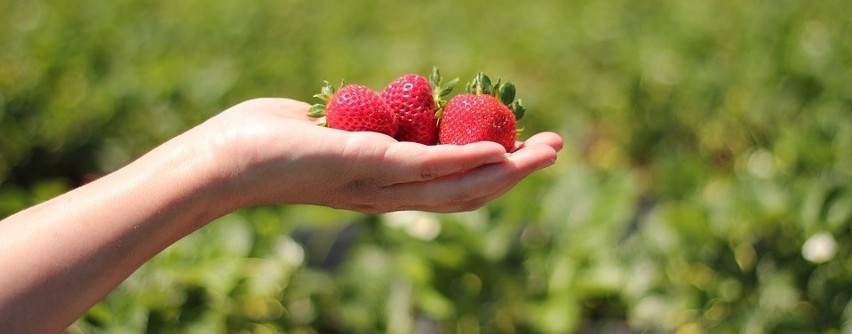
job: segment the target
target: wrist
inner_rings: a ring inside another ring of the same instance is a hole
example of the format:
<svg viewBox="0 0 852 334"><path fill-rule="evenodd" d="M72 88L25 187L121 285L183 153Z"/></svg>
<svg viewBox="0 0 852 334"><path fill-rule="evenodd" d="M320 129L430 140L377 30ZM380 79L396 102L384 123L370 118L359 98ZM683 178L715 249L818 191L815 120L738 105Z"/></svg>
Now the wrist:
<svg viewBox="0 0 852 334"><path fill-rule="evenodd" d="M159 212L184 229L186 234L240 207L232 199L235 188L226 172L229 161L215 147L212 142L193 129L182 134L164 143L118 172L142 183L137 190L149 194L150 202L145 204L160 208Z"/></svg>
<svg viewBox="0 0 852 334"><path fill-rule="evenodd" d="M255 205L245 194L245 186L240 179L241 171L236 153L232 150L228 150L222 143L217 143L217 138L206 142L207 144L202 147L188 148L192 151L188 153L191 161L188 165L185 177L192 180L193 190L189 201L199 210L198 214L205 224L220 217L228 214L236 210ZM189 145L198 144L198 140L190 140ZM224 141L220 137L218 141Z"/></svg>

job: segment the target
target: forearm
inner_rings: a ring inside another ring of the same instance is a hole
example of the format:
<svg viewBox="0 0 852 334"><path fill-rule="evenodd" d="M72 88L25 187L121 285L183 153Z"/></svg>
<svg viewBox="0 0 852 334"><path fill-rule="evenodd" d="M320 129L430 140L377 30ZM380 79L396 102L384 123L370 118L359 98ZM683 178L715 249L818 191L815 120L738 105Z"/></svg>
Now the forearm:
<svg viewBox="0 0 852 334"><path fill-rule="evenodd" d="M157 148L131 164L101 179L37 206L0 221L0 333L60 332L158 252L217 217L242 207L264 204L314 204L371 213L379 213L397 210L426 210L436 212L451 212L472 210L501 195L528 174L553 163L563 142L557 134L536 134L509 155L499 143L481 142L462 146L446 145L429 146L396 140L382 134L366 132L352 133L318 126L305 116L310 106L303 102L287 99L252 99L235 106Z"/></svg>
<svg viewBox="0 0 852 334"><path fill-rule="evenodd" d="M215 175L214 157L202 148L190 148L178 137L123 168L98 180L10 217L0 223L0 332L18 333L31 332L60 332L146 261L166 247L213 219L233 209L221 206L226 202L221 197Z"/></svg>

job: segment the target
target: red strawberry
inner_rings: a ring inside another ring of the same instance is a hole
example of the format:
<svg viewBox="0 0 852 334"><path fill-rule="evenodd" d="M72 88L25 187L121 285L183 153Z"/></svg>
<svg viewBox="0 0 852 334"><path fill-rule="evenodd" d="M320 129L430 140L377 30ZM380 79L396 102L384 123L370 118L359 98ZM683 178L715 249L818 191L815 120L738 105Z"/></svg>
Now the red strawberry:
<svg viewBox="0 0 852 334"><path fill-rule="evenodd" d="M448 94L452 89L457 80L453 80L442 88L440 74L437 68L433 68L433 72L429 79L417 74L407 74L398 78L388 85L380 94L395 115L400 130L395 137L398 141L409 141L429 145L437 144L438 135L437 128L437 114L444 102L441 98Z"/></svg>
<svg viewBox="0 0 852 334"><path fill-rule="evenodd" d="M452 144L461 145L481 141L491 141L496 142L504 146L507 152L513 150L517 134L517 128L516 121L523 116L525 109L522 105L520 100L514 101L515 89L514 85L509 82L502 83L498 80L497 84L492 86L490 79L484 74L480 72L468 86L468 93L460 94L449 100L443 109L439 125L439 142L443 144Z"/></svg>
<svg viewBox="0 0 852 334"><path fill-rule="evenodd" d="M370 131L383 133L392 136L396 135L398 127L393 114L379 94L365 86L357 85L346 85L336 90L326 81L321 93L314 96L325 101L325 104L317 104L311 107L308 115L312 117L320 117L325 116L325 125L332 128L350 131Z"/></svg>

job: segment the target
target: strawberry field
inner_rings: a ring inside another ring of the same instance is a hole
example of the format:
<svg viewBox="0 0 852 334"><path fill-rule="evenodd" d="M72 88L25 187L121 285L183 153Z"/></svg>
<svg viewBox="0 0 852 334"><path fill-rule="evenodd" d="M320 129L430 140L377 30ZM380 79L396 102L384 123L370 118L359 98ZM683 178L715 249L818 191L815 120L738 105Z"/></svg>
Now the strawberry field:
<svg viewBox="0 0 852 334"><path fill-rule="evenodd" d="M527 109L520 139L541 131L560 132L566 144L556 165L532 176L483 209L459 214L404 212L372 216L306 205L250 208L223 217L159 254L70 328L69 333L289 332L294 333L556 333L579 332L646 333L852 333L852 37L852 21L846 1L673 1L429 1L153 1L7 0L0 2L0 218L117 169L162 142L240 101L263 96L283 96L311 102L324 81L346 80L379 89L404 72L428 73L437 64L445 77L468 79L480 71L512 80Z"/></svg>

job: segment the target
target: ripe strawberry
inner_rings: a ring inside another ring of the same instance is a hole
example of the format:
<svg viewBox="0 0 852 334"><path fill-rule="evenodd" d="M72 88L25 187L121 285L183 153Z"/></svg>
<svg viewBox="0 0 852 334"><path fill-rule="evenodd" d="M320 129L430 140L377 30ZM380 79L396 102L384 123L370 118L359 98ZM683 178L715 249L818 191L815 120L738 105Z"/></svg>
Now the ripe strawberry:
<svg viewBox="0 0 852 334"><path fill-rule="evenodd" d="M309 117L320 117L325 116L325 125L332 128L350 131L370 131L383 133L394 137L399 129L393 114L384 101L376 92L364 86L358 85L343 85L337 92L327 81L323 87L321 93L314 96L325 101L325 104L316 104L311 107L308 113Z"/></svg>
<svg viewBox="0 0 852 334"><path fill-rule="evenodd" d="M436 66L429 79L417 74L406 74L391 82L380 94L395 115L399 130L395 138L400 141L409 141L429 145L437 144L438 135L437 130L437 113L444 104L443 97L450 93L457 79L451 81L445 86L441 88L441 76Z"/></svg>
<svg viewBox="0 0 852 334"><path fill-rule="evenodd" d="M509 82L502 83L498 80L496 84L492 86L490 78L481 72L467 86L467 93L457 95L448 101L443 109L439 124L439 142L443 144L452 144L461 145L479 141L492 141L503 145L508 152L514 148L517 134L517 126L516 121L522 117L525 110L520 100L513 101L515 94L515 86Z"/></svg>

